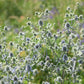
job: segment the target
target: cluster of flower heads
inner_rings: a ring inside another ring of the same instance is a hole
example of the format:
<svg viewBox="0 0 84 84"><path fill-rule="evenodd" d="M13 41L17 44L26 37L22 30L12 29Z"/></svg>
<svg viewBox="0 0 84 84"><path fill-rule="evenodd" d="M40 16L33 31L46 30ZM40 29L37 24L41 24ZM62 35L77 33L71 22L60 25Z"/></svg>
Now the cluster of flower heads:
<svg viewBox="0 0 84 84"><path fill-rule="evenodd" d="M82 79L84 76L84 28L80 27L81 23L84 19L82 15L75 15L72 11L70 7L68 7L67 10L66 16L64 20L63 29L65 30L61 30L55 33L52 32L51 29L53 26L53 24L47 23L47 24L41 19L36 23L34 23L38 25L34 26L34 25L32 22L28 21L28 30L26 31L24 26L22 32L19 32L18 36L16 36L17 41L12 41L8 43L6 41L6 33L9 31L7 26L4 27L4 31L2 28L1 30L0 37L1 35L0 44L0 84L41 84L68 84L72 82L73 83L82 84ZM46 12L48 15L48 10Z"/></svg>

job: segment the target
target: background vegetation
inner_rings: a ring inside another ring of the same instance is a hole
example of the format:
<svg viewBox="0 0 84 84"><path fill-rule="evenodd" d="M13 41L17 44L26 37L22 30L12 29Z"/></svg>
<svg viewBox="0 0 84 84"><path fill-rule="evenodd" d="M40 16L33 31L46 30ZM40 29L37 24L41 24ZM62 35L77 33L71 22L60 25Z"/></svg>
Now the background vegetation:
<svg viewBox="0 0 84 84"><path fill-rule="evenodd" d="M12 24L17 27L17 26L21 27L19 26L24 25L27 18L27 17L31 17L33 21L36 21L37 19L37 17L33 17L32 18L33 14L34 16L36 11L41 12L42 12L46 9L48 9L53 12L50 18L53 18L48 20L48 21L53 22L57 23L56 24L55 26L56 26L55 28L57 29L58 28L62 25L63 21L64 15L66 11L67 6L69 6L73 9L74 9L76 2L79 1L81 3L81 7L77 9L79 10L76 11L77 14L84 14L84 9L83 11L84 7L84 0L64 0L65 1L59 0L0 0L0 24L4 24L3 23L6 25L11 24L12 26Z"/></svg>

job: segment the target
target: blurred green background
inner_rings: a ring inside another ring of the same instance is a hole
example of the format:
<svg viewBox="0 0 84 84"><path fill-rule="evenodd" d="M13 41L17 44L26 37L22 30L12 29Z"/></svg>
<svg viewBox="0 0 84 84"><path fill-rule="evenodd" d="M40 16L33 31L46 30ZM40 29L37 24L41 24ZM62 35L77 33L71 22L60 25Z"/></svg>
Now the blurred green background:
<svg viewBox="0 0 84 84"><path fill-rule="evenodd" d="M11 28L11 30L6 34L8 34L7 37L7 41L9 42L15 40L16 36L18 33L18 32L27 30L30 31L32 31L27 29L30 27L28 27L24 29L22 29L22 26L26 26L28 21L27 17L28 17L32 18L30 20L35 26L36 28L36 23L37 25L39 19L35 14L35 12L40 12L40 13L45 11L46 9L50 9L48 10L52 12L51 13L49 19L47 20L47 24L48 22L51 23L55 23L54 27L53 28L53 32L55 32L59 29L63 29L62 26L63 22L67 7L70 6L72 10L74 10L77 2L81 3L80 4L80 5L75 12L75 14L80 15L78 14L83 14L84 16L84 0L0 0L0 28L4 28L4 26L7 26Z"/></svg>
<svg viewBox="0 0 84 84"><path fill-rule="evenodd" d="M32 17L34 16L36 11L42 12L46 10L44 9L50 9L48 10L52 11L52 15L51 15L49 20L48 21L53 23L54 22L57 24L55 25L57 29L61 27L59 26L61 26L63 21L64 15L66 12L67 5L68 6L70 6L73 10L76 4L76 2L80 2L80 4L81 4L76 13L79 14L84 14L84 0L0 0L0 25L13 25L15 27L21 27L23 24L24 26L27 21L27 17L31 17L32 19L32 20L36 22L37 20L37 18L36 17Z"/></svg>

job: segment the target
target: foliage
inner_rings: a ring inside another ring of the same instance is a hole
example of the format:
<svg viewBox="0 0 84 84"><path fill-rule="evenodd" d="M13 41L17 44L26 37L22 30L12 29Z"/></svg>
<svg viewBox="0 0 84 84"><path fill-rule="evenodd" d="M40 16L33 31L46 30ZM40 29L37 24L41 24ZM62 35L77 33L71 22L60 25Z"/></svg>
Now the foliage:
<svg viewBox="0 0 84 84"><path fill-rule="evenodd" d="M11 28L7 26L1 26L0 29L0 53L0 83L3 84L29 84L27 83L36 84L78 84L82 84L84 80L83 81L84 75L84 29L82 24L84 20L83 15L79 15L75 14L77 9L80 5L77 1L76 7L73 11L70 7L67 7L65 16L63 22L64 20L62 27L61 25L61 30L55 32L54 26L56 22L51 22L53 23L48 22L49 18L52 13L51 10L46 9L44 12L36 12L34 17L37 18L37 21L31 20L34 19L27 18L28 20L27 25L23 26L22 26L20 32L18 29L12 32L15 35L11 35Z"/></svg>

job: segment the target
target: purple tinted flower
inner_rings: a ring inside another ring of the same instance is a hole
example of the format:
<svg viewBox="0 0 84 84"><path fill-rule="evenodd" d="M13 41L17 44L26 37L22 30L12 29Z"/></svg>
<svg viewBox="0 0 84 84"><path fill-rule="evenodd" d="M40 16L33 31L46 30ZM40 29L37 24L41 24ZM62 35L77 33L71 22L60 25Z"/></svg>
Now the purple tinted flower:
<svg viewBox="0 0 84 84"><path fill-rule="evenodd" d="M41 19L45 21L47 20L49 16L45 15L44 16L43 14Z"/></svg>
<svg viewBox="0 0 84 84"><path fill-rule="evenodd" d="M84 22L82 26L84 29Z"/></svg>
<svg viewBox="0 0 84 84"><path fill-rule="evenodd" d="M66 29L61 30L64 32L65 30Z"/></svg>
<svg viewBox="0 0 84 84"><path fill-rule="evenodd" d="M57 7L53 7L52 10L55 10L56 8Z"/></svg>
<svg viewBox="0 0 84 84"><path fill-rule="evenodd" d="M81 35L77 34L77 37L80 38L80 36Z"/></svg>
<svg viewBox="0 0 84 84"><path fill-rule="evenodd" d="M51 15L48 17L51 19L53 19L53 16Z"/></svg>
<svg viewBox="0 0 84 84"><path fill-rule="evenodd" d="M15 33L18 33L20 31L17 29L15 29Z"/></svg>
<svg viewBox="0 0 84 84"><path fill-rule="evenodd" d="M57 8L55 7L53 7L51 11L51 12L53 15L57 12L59 15L59 12Z"/></svg>
<svg viewBox="0 0 84 84"><path fill-rule="evenodd" d="M81 40L80 44L81 46L83 42L84 44L84 38L83 40Z"/></svg>
<svg viewBox="0 0 84 84"><path fill-rule="evenodd" d="M54 9L53 11L52 9L51 12L54 16L55 12Z"/></svg>
<svg viewBox="0 0 84 84"><path fill-rule="evenodd" d="M59 32L59 29L57 29L57 32Z"/></svg>
<svg viewBox="0 0 84 84"><path fill-rule="evenodd" d="M84 43L84 39L80 41L82 42L80 43Z"/></svg>
<svg viewBox="0 0 84 84"><path fill-rule="evenodd" d="M84 50L82 52L84 55Z"/></svg>
<svg viewBox="0 0 84 84"><path fill-rule="evenodd" d="M51 19L54 17L52 16L56 14L56 11L59 15L58 9L55 7L53 7L51 11L51 15L48 17Z"/></svg>

